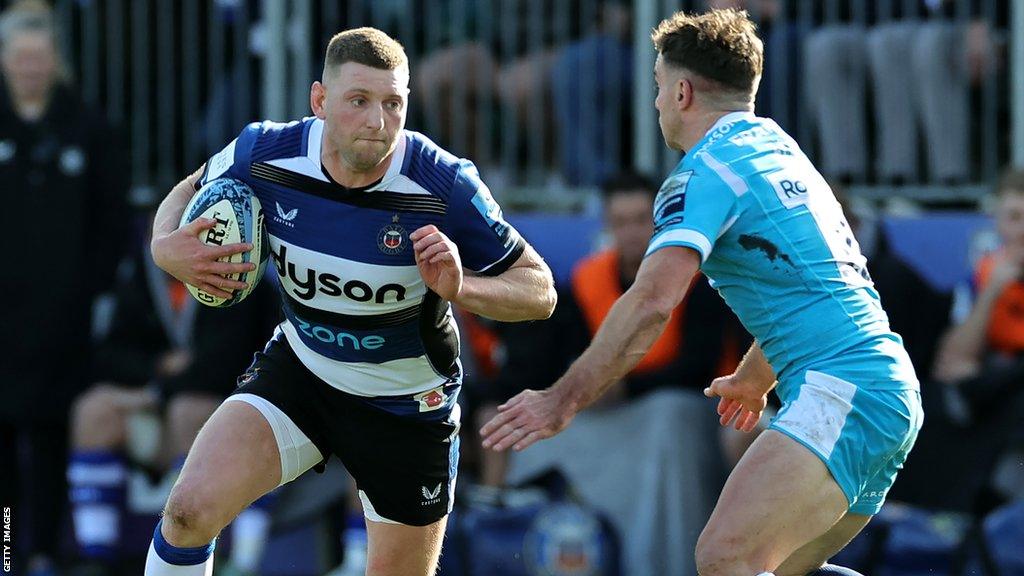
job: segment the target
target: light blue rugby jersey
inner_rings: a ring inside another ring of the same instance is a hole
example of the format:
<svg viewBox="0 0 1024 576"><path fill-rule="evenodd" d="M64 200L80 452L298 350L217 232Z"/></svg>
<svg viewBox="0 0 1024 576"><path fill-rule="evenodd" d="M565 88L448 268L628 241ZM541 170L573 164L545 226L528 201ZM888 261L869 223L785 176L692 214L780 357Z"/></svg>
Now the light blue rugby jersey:
<svg viewBox="0 0 1024 576"><path fill-rule="evenodd" d="M724 117L686 154L662 186L654 204L655 231L646 254L667 246L686 246L700 252L703 272L759 343L779 378L780 392L803 382L805 370L812 369L873 389L917 389L918 382L899 335L892 332L859 246L830 188L795 142L771 120L738 111Z"/></svg>
<svg viewBox="0 0 1024 576"><path fill-rule="evenodd" d="M458 331L448 303L426 288L416 266L409 234L422 226L433 223L457 244L464 268L478 273L496 275L507 269L522 253L526 243L506 221L471 161L456 158L419 133L407 130L400 133L388 170L379 182L361 189L346 188L334 182L321 167L322 121L313 117L285 124L266 122L249 124L232 143L209 160L198 186L220 177L236 178L250 185L262 204L286 319L278 328L303 364L319 377L340 390L363 396L393 396L414 394L460 380Z"/></svg>

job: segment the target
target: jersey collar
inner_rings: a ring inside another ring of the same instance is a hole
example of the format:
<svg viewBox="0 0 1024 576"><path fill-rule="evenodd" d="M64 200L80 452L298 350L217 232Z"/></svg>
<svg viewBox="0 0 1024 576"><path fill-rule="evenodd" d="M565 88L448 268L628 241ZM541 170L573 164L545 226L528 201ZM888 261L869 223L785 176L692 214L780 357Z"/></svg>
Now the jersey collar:
<svg viewBox="0 0 1024 576"><path fill-rule="evenodd" d="M398 135L396 145L391 157L388 169L380 181L368 189L369 191L378 190L385 186L395 177L400 174L403 166L408 138L404 128Z"/></svg>
<svg viewBox="0 0 1024 576"><path fill-rule="evenodd" d="M322 138L324 125L323 120L316 118L310 124L307 140L307 158L312 162L316 169L313 174L314 177L325 181L329 180L323 174L321 159Z"/></svg>
<svg viewBox="0 0 1024 576"><path fill-rule="evenodd" d="M753 119L755 116L754 112L748 111L734 111L736 112L731 112L719 118L713 126L706 132L705 137L723 126L727 124L746 119Z"/></svg>

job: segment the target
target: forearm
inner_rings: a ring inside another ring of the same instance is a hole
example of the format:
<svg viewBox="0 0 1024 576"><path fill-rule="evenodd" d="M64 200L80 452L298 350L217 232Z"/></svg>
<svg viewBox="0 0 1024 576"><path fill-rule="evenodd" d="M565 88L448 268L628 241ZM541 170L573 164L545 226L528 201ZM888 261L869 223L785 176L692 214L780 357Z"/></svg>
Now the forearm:
<svg viewBox="0 0 1024 576"><path fill-rule="evenodd" d="M748 351L744 356L738 366L735 372L735 376L742 381L753 383L760 388L766 393L772 389L776 380L776 376L771 366L764 355L757 341L754 341Z"/></svg>
<svg viewBox="0 0 1024 576"><path fill-rule="evenodd" d="M177 229L184 209L195 193L195 184L202 175L202 167L199 170L187 177L176 185L160 204L154 219L153 238L159 238L167 235Z"/></svg>
<svg viewBox="0 0 1024 576"><path fill-rule="evenodd" d="M979 362L986 345L986 334L992 309L999 295L995 290L985 289L979 296L968 318L961 324L950 331L942 344L937 370L937 376L941 379L959 372L958 366L967 365L975 365Z"/></svg>
<svg viewBox="0 0 1024 576"><path fill-rule="evenodd" d="M465 276L456 302L462 308L477 315L500 321L510 322L550 318L557 299L550 271L544 265L514 267L497 276Z"/></svg>
<svg viewBox="0 0 1024 576"><path fill-rule="evenodd" d="M674 305L631 288L617 301L602 324L589 347L553 387L577 412L591 404L616 382L620 380L638 364L667 326Z"/></svg>

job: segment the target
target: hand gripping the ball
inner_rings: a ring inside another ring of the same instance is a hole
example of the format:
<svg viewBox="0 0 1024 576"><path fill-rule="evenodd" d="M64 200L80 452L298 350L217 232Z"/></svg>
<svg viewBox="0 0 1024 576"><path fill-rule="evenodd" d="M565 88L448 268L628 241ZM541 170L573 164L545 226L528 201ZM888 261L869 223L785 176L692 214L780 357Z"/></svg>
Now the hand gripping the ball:
<svg viewBox="0 0 1024 576"><path fill-rule="evenodd" d="M158 266L182 282L189 284L220 298L228 299L232 297L231 291L245 289L246 283L225 277L225 275L243 273L257 269L254 263L234 263L222 261L234 255L252 250L253 245L249 243L239 243L216 246L205 245L198 237L207 230L211 229L218 223L212 218L198 218L167 235L152 238L151 247L154 260Z"/></svg>

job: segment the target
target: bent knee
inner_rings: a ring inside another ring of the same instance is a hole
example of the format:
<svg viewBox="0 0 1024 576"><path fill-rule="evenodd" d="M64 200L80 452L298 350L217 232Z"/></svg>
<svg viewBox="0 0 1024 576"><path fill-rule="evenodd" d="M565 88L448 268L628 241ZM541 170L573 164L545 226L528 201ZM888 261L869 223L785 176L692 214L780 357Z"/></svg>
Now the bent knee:
<svg viewBox="0 0 1024 576"><path fill-rule="evenodd" d="M731 576L744 575L753 576L765 571L763 559L759 557L757 550L751 543L750 538L739 534L730 535L724 532L710 532L706 529L699 537L695 552L695 559L698 573L702 576Z"/></svg>
<svg viewBox="0 0 1024 576"><path fill-rule="evenodd" d="M199 546L211 541L228 522L215 503L198 492L175 486L164 509L163 522L166 531L165 535L175 546L186 547Z"/></svg>

